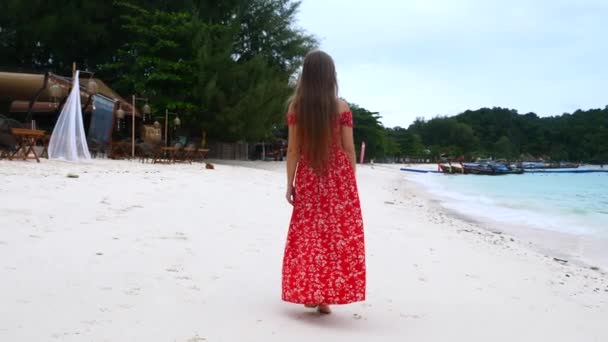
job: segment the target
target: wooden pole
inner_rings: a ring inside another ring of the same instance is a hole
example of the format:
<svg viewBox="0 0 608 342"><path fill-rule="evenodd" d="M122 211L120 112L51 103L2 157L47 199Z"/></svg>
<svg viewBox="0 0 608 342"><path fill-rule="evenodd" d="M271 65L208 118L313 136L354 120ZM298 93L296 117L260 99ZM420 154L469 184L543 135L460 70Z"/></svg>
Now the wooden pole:
<svg viewBox="0 0 608 342"><path fill-rule="evenodd" d="M134 159L135 155L135 96L133 93L132 98L132 145L132 156Z"/></svg>
<svg viewBox="0 0 608 342"><path fill-rule="evenodd" d="M363 141L361 144L360 162L360 164L362 164L364 163L364 159L365 153L366 143Z"/></svg>
<svg viewBox="0 0 608 342"><path fill-rule="evenodd" d="M165 145L167 148L168 144L168 109L166 109L165 122Z"/></svg>

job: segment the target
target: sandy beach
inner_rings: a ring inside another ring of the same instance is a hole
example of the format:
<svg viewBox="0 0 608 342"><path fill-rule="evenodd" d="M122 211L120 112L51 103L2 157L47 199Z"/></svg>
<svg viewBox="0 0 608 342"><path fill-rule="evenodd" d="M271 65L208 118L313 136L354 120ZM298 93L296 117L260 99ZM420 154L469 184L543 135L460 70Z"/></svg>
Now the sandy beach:
<svg viewBox="0 0 608 342"><path fill-rule="evenodd" d="M205 170L203 165L156 165L125 161L95 160L89 164L73 164L43 160L41 164L1 160L0 171L0 341L307 341L316 340L339 341L608 341L608 276L604 270L555 261L553 256L537 251L528 242L449 214L395 167L364 165L357 172L365 224L368 271L367 302L333 308L333 314L325 317L296 305L280 302L281 262L291 209L284 199L284 163L218 163L215 170ZM79 178L67 178L71 172Z"/></svg>

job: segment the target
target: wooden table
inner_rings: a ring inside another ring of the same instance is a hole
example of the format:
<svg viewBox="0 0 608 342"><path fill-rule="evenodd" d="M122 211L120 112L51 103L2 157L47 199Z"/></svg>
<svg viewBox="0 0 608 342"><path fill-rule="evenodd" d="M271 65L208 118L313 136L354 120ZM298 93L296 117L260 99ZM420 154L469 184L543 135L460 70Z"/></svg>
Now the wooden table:
<svg viewBox="0 0 608 342"><path fill-rule="evenodd" d="M165 164L174 163L175 161L176 155L178 151L178 148L174 147L161 147L158 151L154 159L153 163L167 163Z"/></svg>
<svg viewBox="0 0 608 342"><path fill-rule="evenodd" d="M17 150L10 155L9 156L9 160L11 160L21 151L23 154L23 160L28 160L30 153L32 153L35 160L39 163L40 161L35 149L37 143L43 140L45 135L45 131L41 130L36 130L20 128L11 128L11 133L15 138L17 142L18 146Z"/></svg>

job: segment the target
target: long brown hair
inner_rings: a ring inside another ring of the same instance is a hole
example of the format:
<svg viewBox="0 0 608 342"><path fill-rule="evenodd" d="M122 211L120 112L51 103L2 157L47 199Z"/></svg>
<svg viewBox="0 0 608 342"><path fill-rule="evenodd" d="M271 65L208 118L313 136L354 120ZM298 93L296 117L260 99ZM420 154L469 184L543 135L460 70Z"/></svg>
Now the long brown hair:
<svg viewBox="0 0 608 342"><path fill-rule="evenodd" d="M337 99L338 87L335 66L331 56L321 50L313 50L306 55L299 81L291 101L291 105L296 116L297 126L297 133L303 156L317 173L321 173L326 170L329 158L330 147L333 141L337 122L338 106Z"/></svg>

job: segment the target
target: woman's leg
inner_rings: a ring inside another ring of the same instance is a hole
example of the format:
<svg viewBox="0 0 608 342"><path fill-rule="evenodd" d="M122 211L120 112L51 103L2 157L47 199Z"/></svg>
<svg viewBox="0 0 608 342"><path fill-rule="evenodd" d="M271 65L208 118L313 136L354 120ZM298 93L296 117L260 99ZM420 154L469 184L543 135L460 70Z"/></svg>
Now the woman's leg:
<svg viewBox="0 0 608 342"><path fill-rule="evenodd" d="M318 311L323 314L330 314L331 312L330 306L326 304L322 304L318 305Z"/></svg>

